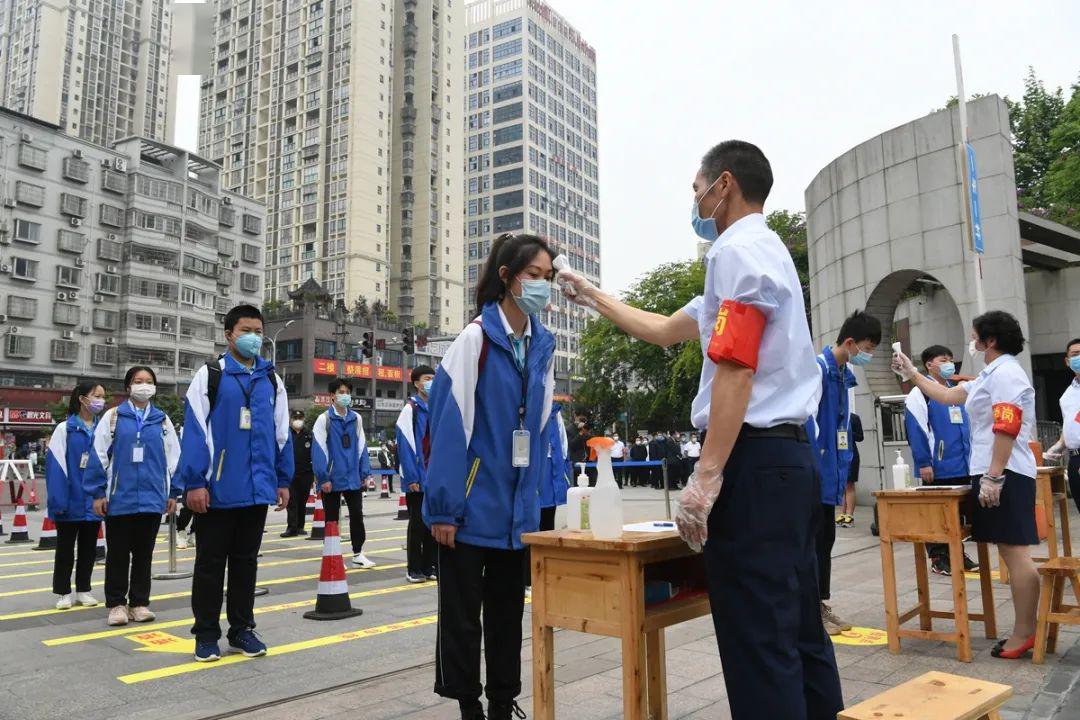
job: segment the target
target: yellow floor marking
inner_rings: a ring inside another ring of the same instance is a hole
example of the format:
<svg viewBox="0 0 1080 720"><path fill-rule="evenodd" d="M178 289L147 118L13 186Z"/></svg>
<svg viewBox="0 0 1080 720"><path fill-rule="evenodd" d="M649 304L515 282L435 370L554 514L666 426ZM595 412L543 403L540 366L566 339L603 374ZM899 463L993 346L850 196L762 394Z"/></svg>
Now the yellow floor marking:
<svg viewBox="0 0 1080 720"><path fill-rule="evenodd" d="M191 617L179 620L148 623L141 626L126 626L109 630L50 639L42 641L44 645L51 647L78 643L107 638L129 635L133 633L190 626L192 622ZM420 589L429 589L434 590L437 585L433 582L419 584L407 584L351 593L349 597L354 600L392 594L405 591ZM253 611L256 615L315 606L315 599L304 600L265 606L256 606ZM224 621L227 615L223 612L220 617Z"/></svg>
<svg viewBox="0 0 1080 720"><path fill-rule="evenodd" d="M194 654L194 639L185 639L166 633L158 631L152 631L128 635L129 639L143 646L137 650L143 652L169 653Z"/></svg>
<svg viewBox="0 0 1080 720"><path fill-rule="evenodd" d="M69 609L63 610L53 609L19 612L0 615L0 621L6 621L26 618L47 616L62 613L70 613L93 609L77 605ZM257 581L259 586L268 586L314 579L318 579L318 574L305 575ZM375 568L368 569L356 568L346 570L347 574L359 572L375 572L406 567L406 563L396 563L387 565L380 565ZM151 596L150 601L156 601L186 597L190 596L190 590Z"/></svg>

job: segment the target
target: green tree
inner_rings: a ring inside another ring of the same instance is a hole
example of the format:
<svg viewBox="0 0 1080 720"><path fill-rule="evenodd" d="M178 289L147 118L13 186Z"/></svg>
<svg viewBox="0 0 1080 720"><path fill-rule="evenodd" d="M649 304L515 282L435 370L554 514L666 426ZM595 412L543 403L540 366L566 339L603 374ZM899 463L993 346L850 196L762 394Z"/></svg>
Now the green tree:
<svg viewBox="0 0 1080 720"><path fill-rule="evenodd" d="M796 268L803 294L804 303L808 324L810 324L810 291L807 232L805 218L805 213L782 210L777 210L767 214L766 223L782 240L790 252Z"/></svg>
<svg viewBox="0 0 1080 720"><path fill-rule="evenodd" d="M1024 83L1025 91L1021 101L1010 106L1010 120L1013 137L1015 173L1017 191L1025 207L1046 208L1050 199L1047 194L1045 184L1046 173L1060 154L1052 140L1052 134L1061 121L1065 105L1061 88L1051 93L1036 75L1034 69L1030 68Z"/></svg>
<svg viewBox="0 0 1080 720"><path fill-rule="evenodd" d="M1080 82L1072 86L1072 97L1061 113L1058 123L1051 132L1049 145L1054 157L1046 173L1043 184L1047 198L1053 208L1052 217L1075 227L1080 227L1080 218L1077 211L1080 206Z"/></svg>

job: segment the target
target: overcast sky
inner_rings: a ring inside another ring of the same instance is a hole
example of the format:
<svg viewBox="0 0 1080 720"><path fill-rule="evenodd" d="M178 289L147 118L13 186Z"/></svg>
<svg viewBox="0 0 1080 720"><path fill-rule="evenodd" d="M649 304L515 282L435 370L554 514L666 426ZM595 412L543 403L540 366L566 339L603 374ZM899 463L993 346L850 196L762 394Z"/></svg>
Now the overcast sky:
<svg viewBox="0 0 1080 720"><path fill-rule="evenodd" d="M603 286L622 290L644 271L664 261L694 257L696 239L690 228L691 183L702 154L714 143L735 137L759 144L772 163L775 184L766 209L804 210L803 191L817 172L831 160L862 141L941 107L956 92L950 35L960 33L967 94L993 92L1019 98L1029 64L1050 87L1068 87L1080 78L1080 2L1043 0L964 2L912 0L902 3L859 0L664 0L547 0L596 48L598 65L599 133Z"/></svg>

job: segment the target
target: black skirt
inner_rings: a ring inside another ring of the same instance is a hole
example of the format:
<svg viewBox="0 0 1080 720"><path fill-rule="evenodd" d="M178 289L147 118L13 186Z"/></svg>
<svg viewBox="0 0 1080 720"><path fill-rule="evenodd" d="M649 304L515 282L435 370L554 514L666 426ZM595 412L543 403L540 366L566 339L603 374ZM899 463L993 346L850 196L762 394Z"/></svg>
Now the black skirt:
<svg viewBox="0 0 1080 720"><path fill-rule="evenodd" d="M1006 478L1000 498L1000 506L993 508L984 508L977 502L981 476L973 476L972 483L974 504L972 524L972 537L977 542L1013 545L1039 545L1039 540L1035 517L1036 484L1034 479L1006 469L1005 474Z"/></svg>

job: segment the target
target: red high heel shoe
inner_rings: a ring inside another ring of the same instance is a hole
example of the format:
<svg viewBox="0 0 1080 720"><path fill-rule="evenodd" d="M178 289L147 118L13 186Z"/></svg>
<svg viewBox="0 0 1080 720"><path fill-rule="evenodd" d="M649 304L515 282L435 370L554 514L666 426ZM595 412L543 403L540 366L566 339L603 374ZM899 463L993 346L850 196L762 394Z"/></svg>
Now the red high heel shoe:
<svg viewBox="0 0 1080 720"><path fill-rule="evenodd" d="M1022 657L1029 651L1033 650L1035 643L1035 635L1033 635L1025 641L1023 645L1013 650L1004 650L1004 640L995 645L991 652L993 657L998 658L1014 660Z"/></svg>

